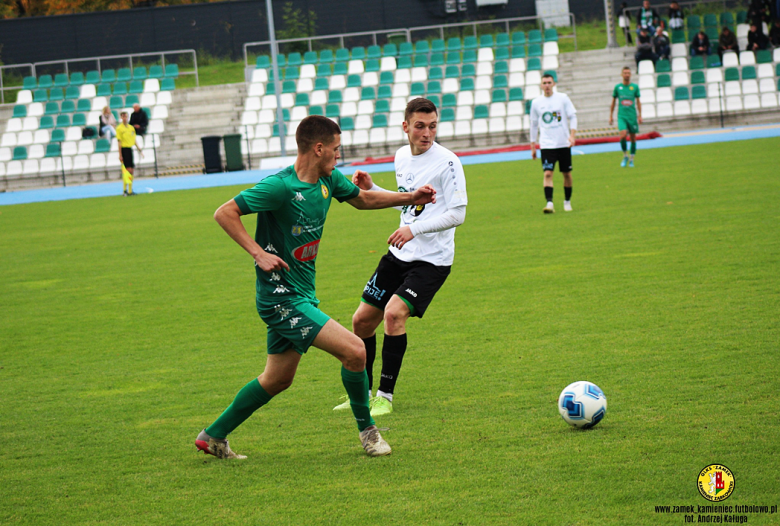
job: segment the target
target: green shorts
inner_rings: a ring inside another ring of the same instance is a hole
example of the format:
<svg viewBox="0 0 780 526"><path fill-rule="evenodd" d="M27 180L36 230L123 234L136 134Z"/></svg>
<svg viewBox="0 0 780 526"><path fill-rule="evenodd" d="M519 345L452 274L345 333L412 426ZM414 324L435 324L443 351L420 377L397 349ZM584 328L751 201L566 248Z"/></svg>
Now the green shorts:
<svg viewBox="0 0 780 526"><path fill-rule="evenodd" d="M627 130L630 133L635 134L639 132L638 123L636 117L632 117L618 116L618 127L619 131Z"/></svg>
<svg viewBox="0 0 780 526"><path fill-rule="evenodd" d="M271 307L266 305L257 305L258 312L261 318L267 325L267 354L281 354L291 348L301 355L305 354L322 328L331 318L318 309L316 305L307 300L302 299L297 301L287 301Z"/></svg>

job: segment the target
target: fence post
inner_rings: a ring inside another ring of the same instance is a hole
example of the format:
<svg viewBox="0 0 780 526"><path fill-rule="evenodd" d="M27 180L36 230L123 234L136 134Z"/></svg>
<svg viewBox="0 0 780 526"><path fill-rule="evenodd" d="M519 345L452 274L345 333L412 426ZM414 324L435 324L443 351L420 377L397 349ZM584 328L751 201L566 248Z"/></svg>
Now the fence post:
<svg viewBox="0 0 780 526"><path fill-rule="evenodd" d="M247 146L247 159L248 170L251 170L251 157L250 140L248 136L248 125L244 125L245 130L245 134Z"/></svg>
<svg viewBox="0 0 780 526"><path fill-rule="evenodd" d="M157 134L152 134L153 150L154 154L155 174L155 178L159 179L158 166L156 147L156 138Z"/></svg>
<svg viewBox="0 0 780 526"><path fill-rule="evenodd" d="M719 102L720 120L721 128L724 128L724 122L723 101L722 93L723 91L723 85L722 83L718 83L719 95Z"/></svg>
<svg viewBox="0 0 780 526"><path fill-rule="evenodd" d="M63 187L66 187L66 183L64 165L64 160L62 154L62 147L60 142L60 151L61 171L62 177Z"/></svg>

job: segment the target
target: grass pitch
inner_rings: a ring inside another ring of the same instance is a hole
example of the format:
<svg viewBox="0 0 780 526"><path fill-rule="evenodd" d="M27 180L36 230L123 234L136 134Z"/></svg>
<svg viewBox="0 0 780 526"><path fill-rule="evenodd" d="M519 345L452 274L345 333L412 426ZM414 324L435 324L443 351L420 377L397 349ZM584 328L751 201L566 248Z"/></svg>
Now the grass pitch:
<svg viewBox="0 0 780 526"><path fill-rule="evenodd" d="M619 525L683 524L683 515L656 514L655 505L710 505L697 494L698 471L712 463L724 464L735 474L736 490L725 504L777 505L780 493L778 403L779 223L778 138L742 142L638 151L637 169L619 169L620 154L575 156L573 213L544 216L539 161L466 166L470 203L466 222L458 231L454 272L423 319L409 323L410 345L396 393L395 413L379 420L394 455L374 460L364 456L351 415L331 412L343 392L337 360L313 348L302 361L295 383L231 435L232 447L250 457L244 462L223 462L195 453L194 439L231 401L237 391L264 367L264 328L255 311L252 261L213 222L212 212L241 189L234 187L3 207L0 216L0 524L53 524L387 524L482 525L486 524ZM318 259L318 292L323 310L348 328L361 291L397 225L397 211L362 212L333 203ZM568 428L557 414L556 399L562 387L581 378L597 383L608 396L609 411L597 428L584 432ZM778 524L778 515L751 514L748 524ZM556 174L556 208L563 208L560 176ZM390 187L393 175L385 173L378 181Z"/></svg>

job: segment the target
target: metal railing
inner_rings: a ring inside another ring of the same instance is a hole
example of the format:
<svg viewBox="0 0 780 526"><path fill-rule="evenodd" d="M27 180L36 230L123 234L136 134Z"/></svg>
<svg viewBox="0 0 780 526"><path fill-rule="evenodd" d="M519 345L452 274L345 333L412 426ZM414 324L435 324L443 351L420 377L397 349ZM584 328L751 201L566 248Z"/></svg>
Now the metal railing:
<svg viewBox="0 0 780 526"><path fill-rule="evenodd" d="M30 63L23 63L25 64L4 65L0 65L0 104L6 104L5 99L5 91L17 91L23 89L22 84L9 86L5 86L4 75L6 70L21 69L27 70L28 75L21 74L20 81L23 81L24 76L33 76L35 70L34 65Z"/></svg>

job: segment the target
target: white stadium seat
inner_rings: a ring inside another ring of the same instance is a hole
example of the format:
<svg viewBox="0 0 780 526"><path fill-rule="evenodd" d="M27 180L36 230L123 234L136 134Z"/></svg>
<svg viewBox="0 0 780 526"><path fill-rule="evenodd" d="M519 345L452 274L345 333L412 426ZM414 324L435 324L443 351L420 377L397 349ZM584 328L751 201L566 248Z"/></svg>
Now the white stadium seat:
<svg viewBox="0 0 780 526"><path fill-rule="evenodd" d="M746 23L741 23L743 24L737 24L736 31L736 36L739 38L747 38L749 31L750 26Z"/></svg>
<svg viewBox="0 0 780 526"><path fill-rule="evenodd" d="M39 129L34 132L34 138L33 140L34 144L45 144L49 142L50 138L50 134L48 129Z"/></svg>
<svg viewBox="0 0 780 526"><path fill-rule="evenodd" d="M462 91L457 94L457 107L466 106L474 106L474 96L473 92L469 91Z"/></svg>
<svg viewBox="0 0 780 526"><path fill-rule="evenodd" d="M395 80L394 78L395 83L411 83L411 69L402 69L400 70L396 70L395 75Z"/></svg>
<svg viewBox="0 0 780 526"><path fill-rule="evenodd" d="M776 48L775 48L773 52L773 62L776 63L780 63L780 47Z"/></svg>
<svg viewBox="0 0 780 526"><path fill-rule="evenodd" d="M342 103L340 115L343 117L353 117L357 115L357 102L346 102Z"/></svg>
<svg viewBox="0 0 780 526"><path fill-rule="evenodd" d="M741 95L741 85L740 81L727 81L725 84L725 95L728 97L733 96L737 96Z"/></svg>
<svg viewBox="0 0 780 526"><path fill-rule="evenodd" d="M102 111L104 107L108 106L108 99L104 96L99 96L101 97L96 97L92 99L91 110L96 111Z"/></svg>
<svg viewBox="0 0 780 526"><path fill-rule="evenodd" d="M1 147L0 150L0 162L4 162L9 161L12 159L12 151L10 147Z"/></svg>
<svg viewBox="0 0 780 526"><path fill-rule="evenodd" d="M542 66L544 70L557 70L559 67L559 63L557 55L551 55L549 56L544 56L543 59Z"/></svg>
<svg viewBox="0 0 780 526"><path fill-rule="evenodd" d="M657 89L656 96L656 100L658 103L669 102L673 101L673 96L671 88L666 87L662 87ZM658 112L660 117L660 110L659 112Z"/></svg>
<svg viewBox="0 0 780 526"><path fill-rule="evenodd" d="M655 105L651 104L642 104L642 109L643 119L651 119L656 117L656 110Z"/></svg>
<svg viewBox="0 0 780 526"><path fill-rule="evenodd" d="M277 100L276 95L264 95L261 100L261 108L264 110L275 110L277 107Z"/></svg>
<svg viewBox="0 0 780 526"><path fill-rule="evenodd" d="M528 78L526 78L527 84L524 95L526 100L530 100L535 98L541 95L541 89L538 83L536 84L528 84Z"/></svg>
<svg viewBox="0 0 780 526"><path fill-rule="evenodd" d="M0 162L0 177L4 176L5 174L5 164L4 162Z"/></svg>
<svg viewBox="0 0 780 526"><path fill-rule="evenodd" d="M265 84L268 80L268 70L263 68L257 68L252 71L251 80L252 85L256 83L261 83Z"/></svg>
<svg viewBox="0 0 780 526"><path fill-rule="evenodd" d="M353 138L352 141L353 145L358 146L367 146L369 143L369 129L356 129L353 134Z"/></svg>
<svg viewBox="0 0 780 526"><path fill-rule="evenodd" d="M172 91L164 91L160 92L156 95L157 99L156 101L157 105L170 105L172 102Z"/></svg>
<svg viewBox="0 0 780 526"><path fill-rule="evenodd" d="M526 72L526 64L524 58L514 58L509 60L508 69L509 73L522 72Z"/></svg>
<svg viewBox="0 0 780 526"><path fill-rule="evenodd" d="M524 113L524 105L522 101L510 101L507 106L507 117L518 116L522 116ZM509 128L509 121L507 124L507 128Z"/></svg>
<svg viewBox="0 0 780 526"><path fill-rule="evenodd" d="M259 111L261 108L261 101L260 97L248 97L245 101L244 111Z"/></svg>
<svg viewBox="0 0 780 526"><path fill-rule="evenodd" d="M281 95L281 104L282 108L288 109L293 107L294 105L294 95L291 93L284 93L282 94Z"/></svg>
<svg viewBox="0 0 780 526"><path fill-rule="evenodd" d="M299 74L300 79L311 79L316 77L316 70L314 64L303 64L300 69Z"/></svg>
<svg viewBox="0 0 780 526"><path fill-rule="evenodd" d="M548 42L544 42L543 47L543 56L549 56L553 55L557 56L559 54L559 50L558 43L554 41L550 41Z"/></svg>
<svg viewBox="0 0 780 526"><path fill-rule="evenodd" d="M318 91L313 91L310 97L310 105L323 105L327 104L328 96L328 92L325 90L316 90Z"/></svg>
<svg viewBox="0 0 780 526"><path fill-rule="evenodd" d="M748 94L750 95L745 95L743 105L744 110L750 110L757 109L761 108L760 98L759 98L758 94Z"/></svg>
<svg viewBox="0 0 780 526"><path fill-rule="evenodd" d="M371 100L362 100L358 102L357 109L357 115L372 115L374 112L374 102Z"/></svg>
<svg viewBox="0 0 780 526"><path fill-rule="evenodd" d="M364 73L364 62L361 60L350 60L348 63L348 74L352 75L353 74L360 74Z"/></svg>
<svg viewBox="0 0 780 526"><path fill-rule="evenodd" d="M686 86L689 84L689 80L687 71L678 71L673 73L672 80L672 85L676 87L679 86Z"/></svg>
<svg viewBox="0 0 780 526"><path fill-rule="evenodd" d="M516 72L510 74L508 78L508 84L509 88L520 87L525 86L525 74L522 72Z"/></svg>
<svg viewBox="0 0 780 526"><path fill-rule="evenodd" d="M367 130L371 128L371 116L367 115L358 115L355 120L355 130Z"/></svg>
<svg viewBox="0 0 780 526"><path fill-rule="evenodd" d="M140 97L139 101L142 107L151 107L156 105L156 95L153 93L142 93Z"/></svg>
<svg viewBox="0 0 780 526"><path fill-rule="evenodd" d="M654 75L650 74L645 74L643 75L639 75L638 85L642 93L646 89L655 89L655 82Z"/></svg>
<svg viewBox="0 0 780 526"><path fill-rule="evenodd" d="M456 121L468 121L472 120L473 116L472 106L458 106L456 109Z"/></svg>
<svg viewBox="0 0 780 526"><path fill-rule="evenodd" d="M41 174L50 173L54 172L57 168L57 163L58 159L52 158L45 158L40 160L40 168L39 170Z"/></svg>
<svg viewBox="0 0 780 526"><path fill-rule="evenodd" d="M13 118L9 120L5 130L8 134L8 132L17 132L22 130L23 122L21 118Z"/></svg>
<svg viewBox="0 0 780 526"><path fill-rule="evenodd" d="M155 93L160 91L160 84L158 79L155 78L151 79L146 79L144 83L143 92L151 92Z"/></svg>
<svg viewBox="0 0 780 526"><path fill-rule="evenodd" d="M742 82L742 91L743 95L750 95L759 93L759 88L757 80L753 79L749 79Z"/></svg>
<svg viewBox="0 0 780 526"><path fill-rule="evenodd" d="M298 81L296 88L296 93L311 93L313 90L313 80L310 78L303 78Z"/></svg>
<svg viewBox="0 0 780 526"><path fill-rule="evenodd" d="M642 75L647 74L651 74L655 73L654 65L652 61L648 60L644 60L639 62L638 69L638 74Z"/></svg>
<svg viewBox="0 0 780 526"><path fill-rule="evenodd" d="M411 71L411 82L424 82L428 80L428 75L427 68L423 67L414 67Z"/></svg>
<svg viewBox="0 0 780 526"><path fill-rule="evenodd" d="M404 121L404 111L396 111L390 113L388 120L388 126L392 128L396 128L402 131L402 125ZM390 140L391 134L388 134L388 141Z"/></svg>
<svg viewBox="0 0 780 526"><path fill-rule="evenodd" d="M268 141L265 139L255 139L251 142L250 149L251 153L256 155L259 154L264 154L268 153Z"/></svg>
<svg viewBox="0 0 780 526"><path fill-rule="evenodd" d="M262 97L265 93L265 84L263 83L250 84L248 91L248 97ZM161 95L166 92L161 92L160 95Z"/></svg>
<svg viewBox="0 0 780 526"><path fill-rule="evenodd" d="M21 161L9 161L6 166L6 177L18 176L22 174L23 168Z"/></svg>
<svg viewBox="0 0 780 526"><path fill-rule="evenodd" d="M470 121L466 120L467 121L456 121L455 126L454 137L467 137L471 135L471 125Z"/></svg>
<svg viewBox="0 0 780 526"><path fill-rule="evenodd" d="M161 106L159 105L152 108L152 114L151 119L166 119L168 116L168 106Z"/></svg>
<svg viewBox="0 0 780 526"><path fill-rule="evenodd" d="M500 102L494 102L496 103L491 103L489 109L491 118L505 118L507 115L507 110L506 103Z"/></svg>
<svg viewBox="0 0 780 526"><path fill-rule="evenodd" d="M776 90L775 85L774 78L766 78L760 80L759 85L759 91L762 93L774 93Z"/></svg>
<svg viewBox="0 0 780 526"><path fill-rule="evenodd" d="M645 89L641 91L641 95L640 100L642 104L648 103L653 104L656 102L655 89Z"/></svg>
<svg viewBox="0 0 780 526"><path fill-rule="evenodd" d="M17 134L16 138L17 142L16 144L20 146L25 146L33 144L33 135L32 131L22 131Z"/></svg>
<svg viewBox="0 0 780 526"><path fill-rule="evenodd" d="M61 152L63 156L73 156L77 154L78 148L78 142L73 140L69 140L61 143Z"/></svg>
<svg viewBox="0 0 780 526"><path fill-rule="evenodd" d="M94 142L90 140L83 140L78 142L78 152L76 152L80 155L89 155L94 153Z"/></svg>
<svg viewBox="0 0 780 526"><path fill-rule="evenodd" d="M27 116L35 116L39 117L44 115L44 105L39 102L34 102L29 105L28 108Z"/></svg>
<svg viewBox="0 0 780 526"><path fill-rule="evenodd" d="M382 146L387 142L386 132L386 128L371 128L369 131L369 141L370 145L375 146Z"/></svg>
<svg viewBox="0 0 780 526"><path fill-rule="evenodd" d="M524 123L522 115L511 115L507 117L506 124L506 132L511 132L520 131L524 129L523 123Z"/></svg>
<svg viewBox="0 0 780 526"><path fill-rule="evenodd" d="M472 135L486 135L489 130L488 119L477 119L473 120L471 124L472 130Z"/></svg>
<svg viewBox="0 0 780 526"><path fill-rule="evenodd" d="M757 76L759 79L770 78L774 77L773 64L759 64L757 68Z"/></svg>
<svg viewBox="0 0 780 526"><path fill-rule="evenodd" d="M73 170L85 170L89 169L89 157L85 155L78 155L73 158Z"/></svg>
<svg viewBox="0 0 780 526"><path fill-rule="evenodd" d="M720 83L712 83L707 85L707 94L708 98L719 98L725 96L725 91Z"/></svg>
<svg viewBox="0 0 780 526"><path fill-rule="evenodd" d="M709 98L709 113L719 113L721 110L725 112L725 99L713 98Z"/></svg>
<svg viewBox="0 0 780 526"><path fill-rule="evenodd" d="M501 117L491 117L489 120L489 134L498 134L505 133L506 129L505 118Z"/></svg>
<svg viewBox="0 0 780 526"><path fill-rule="evenodd" d="M491 97L489 89L479 89L474 92L475 94L475 105L489 105L491 101Z"/></svg>
<svg viewBox="0 0 780 526"><path fill-rule="evenodd" d="M159 119L151 119L148 126L147 133L152 134L160 134L164 133L164 121Z"/></svg>
<svg viewBox="0 0 780 526"><path fill-rule="evenodd" d="M761 96L761 108L774 108L778 107L778 101L777 97L775 93L763 93Z"/></svg>
<svg viewBox="0 0 780 526"><path fill-rule="evenodd" d="M395 126L387 129L387 144L397 144L405 142L407 138L400 126Z"/></svg>
<svg viewBox="0 0 780 526"><path fill-rule="evenodd" d="M241 118L241 126L250 126L258 124L258 111L244 111Z"/></svg>
<svg viewBox="0 0 780 526"><path fill-rule="evenodd" d="M93 153L90 157L90 170L98 170L106 168L106 155L102 153ZM149 152L144 152L144 157L149 156Z"/></svg>
<svg viewBox="0 0 780 526"><path fill-rule="evenodd" d="M395 57L382 57L380 64L380 71L384 72L385 71L397 71L397 63Z"/></svg>
<svg viewBox="0 0 780 526"><path fill-rule="evenodd" d="M678 57L687 57L688 51L687 44L683 43L676 43L671 45L671 57L675 58Z"/></svg>
<svg viewBox="0 0 780 526"><path fill-rule="evenodd" d="M485 75L492 76L493 74L493 67L492 62L481 62L477 64L477 68L476 70L477 76ZM491 49L489 48L482 48L485 49Z"/></svg>
<svg viewBox="0 0 780 526"><path fill-rule="evenodd" d="M368 72L363 75L361 86L365 87L369 87L378 86L379 82L378 74L375 72Z"/></svg>
<svg viewBox="0 0 780 526"><path fill-rule="evenodd" d="M345 75L334 75L330 77L329 86L329 90L343 90L346 86L346 79ZM271 143L269 141L269 152L271 147Z"/></svg>
<svg viewBox="0 0 780 526"><path fill-rule="evenodd" d="M38 117L26 117L22 119L22 130L33 131L38 129L39 125Z"/></svg>
<svg viewBox="0 0 780 526"><path fill-rule="evenodd" d="M38 160L34 160L28 159L23 162L23 175L36 175L40 172Z"/></svg>
<svg viewBox="0 0 780 526"><path fill-rule="evenodd" d="M437 137L445 138L449 138L453 137L454 133L454 124L451 122L442 122L438 124Z"/></svg>
<svg viewBox="0 0 780 526"><path fill-rule="evenodd" d="M742 111L743 109L742 98L739 96L730 96L726 98L726 111Z"/></svg>
<svg viewBox="0 0 780 526"><path fill-rule="evenodd" d="M304 106L297 106L292 108L291 115L291 120L299 122L308 116L308 107Z"/></svg>
<svg viewBox="0 0 780 526"><path fill-rule="evenodd" d="M722 63L723 67L735 67L739 66L739 59L737 53L729 51L723 53Z"/></svg>
<svg viewBox="0 0 780 526"><path fill-rule="evenodd" d="M493 49L488 47L478 49L478 62L482 63L485 62L493 62L494 56Z"/></svg>
<svg viewBox="0 0 780 526"><path fill-rule="evenodd" d="M404 98L409 97L410 92L409 89L409 85L404 83L400 84L401 83L397 83L393 85L392 96L394 98L399 98L403 97Z"/></svg>
<svg viewBox="0 0 780 526"><path fill-rule="evenodd" d="M493 85L493 81L491 76L483 75L485 76L477 76L475 84L475 90L488 90L492 89Z"/></svg>
<svg viewBox="0 0 780 526"><path fill-rule="evenodd" d="M746 51L748 50L739 52L739 62L742 66L749 65L755 65L756 63L755 55L753 51Z"/></svg>
<svg viewBox="0 0 780 526"><path fill-rule="evenodd" d="M708 107L706 99L694 99L691 103L691 113L694 115L699 115L708 113Z"/></svg>
<svg viewBox="0 0 780 526"><path fill-rule="evenodd" d="M691 107L689 101L674 101L674 117L683 116L687 116L691 115Z"/></svg>
<svg viewBox="0 0 780 526"><path fill-rule="evenodd" d="M352 144L352 132L348 130L343 130L341 136L342 142L340 143L344 146L351 146Z"/></svg>
<svg viewBox="0 0 780 526"><path fill-rule="evenodd" d="M4 147L11 148L17 146L17 134L13 132L6 132L0 140L0 147Z"/></svg>
<svg viewBox="0 0 780 526"><path fill-rule="evenodd" d="M459 91L459 84L458 79L452 78L448 78L443 80L442 87L442 93L455 93Z"/></svg>
<svg viewBox="0 0 780 526"><path fill-rule="evenodd" d="M272 135L272 128L270 124L266 123L267 124L258 124L255 129L254 134L254 138L262 138L269 139Z"/></svg>
<svg viewBox="0 0 780 526"><path fill-rule="evenodd" d="M28 149L28 159L40 159L44 157L45 153L45 148L43 144L32 144Z"/></svg>
<svg viewBox="0 0 780 526"><path fill-rule="evenodd" d="M687 58L683 57L672 58L672 72L684 71L688 71L688 63Z"/></svg>
<svg viewBox="0 0 780 526"><path fill-rule="evenodd" d="M395 113L396 112L404 112L407 104L407 101L405 97L395 97L391 99L391 112Z"/></svg>
<svg viewBox="0 0 780 526"><path fill-rule="evenodd" d="M33 98L31 90L20 90L17 95L16 104L28 104L33 102Z"/></svg>
<svg viewBox="0 0 780 526"><path fill-rule="evenodd" d="M656 114L658 118L666 118L674 116L673 106L671 102L663 102L658 104L656 110Z"/></svg>
<svg viewBox="0 0 780 526"><path fill-rule="evenodd" d="M541 71L528 71L525 75L525 81L526 85L534 85L539 87L541 83Z"/></svg>

